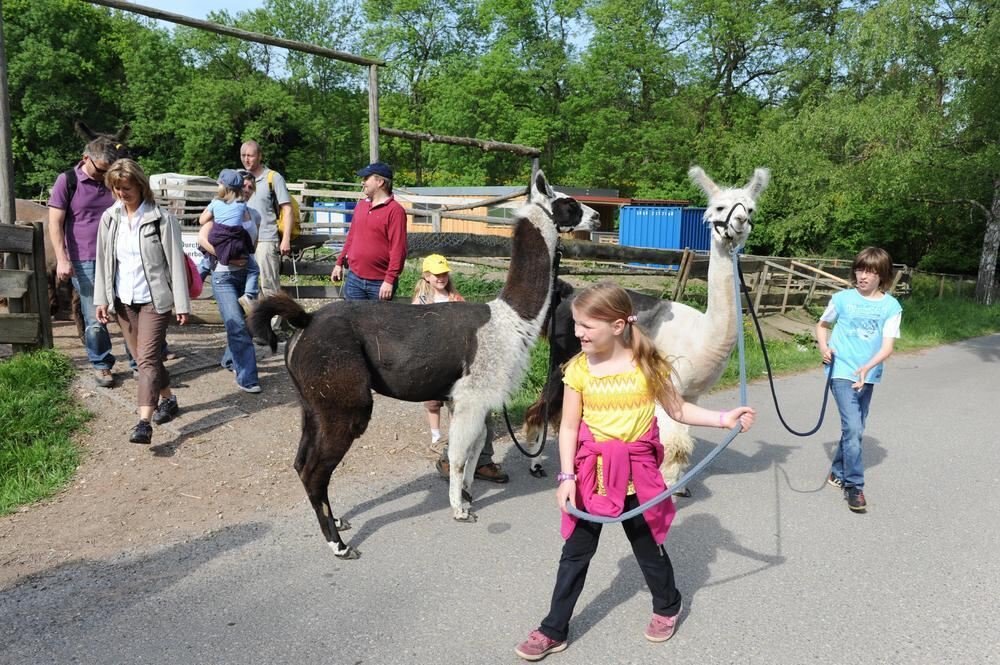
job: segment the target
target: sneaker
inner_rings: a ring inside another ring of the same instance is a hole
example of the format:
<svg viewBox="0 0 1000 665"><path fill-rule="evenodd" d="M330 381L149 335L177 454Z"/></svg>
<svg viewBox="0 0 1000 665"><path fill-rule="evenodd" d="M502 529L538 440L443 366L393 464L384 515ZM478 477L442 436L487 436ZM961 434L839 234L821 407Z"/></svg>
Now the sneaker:
<svg viewBox="0 0 1000 665"><path fill-rule="evenodd" d="M98 387L111 388L115 382L111 370L106 368L104 369L99 369L95 370L95 382Z"/></svg>
<svg viewBox="0 0 1000 665"><path fill-rule="evenodd" d="M828 485L832 486L839 489L843 489L844 484L842 480L836 477L832 471L828 477L826 481Z"/></svg>
<svg viewBox="0 0 1000 665"><path fill-rule="evenodd" d="M866 512L866 500L862 489L857 487L847 487L845 490L845 494L850 510L861 513Z"/></svg>
<svg viewBox="0 0 1000 665"><path fill-rule="evenodd" d="M152 422L158 425L163 424L170 421L178 414L179 410L176 395L171 395L171 397L162 399L154 412L152 416Z"/></svg>
<svg viewBox="0 0 1000 665"><path fill-rule="evenodd" d="M674 635L680 615L680 609L676 615L668 617L662 616L654 613L645 631L645 635L646 639L652 642L663 642L668 640Z"/></svg>
<svg viewBox="0 0 1000 665"><path fill-rule="evenodd" d="M152 431L152 427L149 421L145 420L139 420L132 430L130 436L129 441L133 443L142 444L149 444L151 441Z"/></svg>
<svg viewBox="0 0 1000 665"><path fill-rule="evenodd" d="M509 477L507 473L503 471L499 465L493 462L476 468L474 475L475 479L485 480L491 482L502 484L509 481Z"/></svg>
<svg viewBox="0 0 1000 665"><path fill-rule="evenodd" d="M244 386L237 384L241 390L248 393L255 394L260 393L262 390L259 384L255 384L251 386Z"/></svg>
<svg viewBox="0 0 1000 665"><path fill-rule="evenodd" d="M567 648L567 642L553 640L542 633L538 630L534 630L529 633L529 637L515 648L515 653L523 659L530 661L537 661L542 659L551 653L555 653L563 651Z"/></svg>
<svg viewBox="0 0 1000 665"><path fill-rule="evenodd" d="M244 311L245 314L249 314L252 308L253 304L251 300L244 294L238 298L238 301Z"/></svg>

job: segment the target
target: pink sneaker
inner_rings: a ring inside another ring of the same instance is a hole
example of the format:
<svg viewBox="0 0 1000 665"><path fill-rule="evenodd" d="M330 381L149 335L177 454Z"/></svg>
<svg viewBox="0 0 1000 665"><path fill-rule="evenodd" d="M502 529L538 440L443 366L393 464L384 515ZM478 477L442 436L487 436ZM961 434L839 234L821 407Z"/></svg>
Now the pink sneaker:
<svg viewBox="0 0 1000 665"><path fill-rule="evenodd" d="M518 645L515 649L515 653L520 657L528 661L538 661L544 658L551 653L561 652L567 648L567 642L553 640L542 633L538 630L534 630L529 633L528 639Z"/></svg>
<svg viewBox="0 0 1000 665"><path fill-rule="evenodd" d="M676 615L669 617L665 617L654 613L645 631L645 635L646 639L652 642L663 642L669 640L675 632L680 615L680 609Z"/></svg>

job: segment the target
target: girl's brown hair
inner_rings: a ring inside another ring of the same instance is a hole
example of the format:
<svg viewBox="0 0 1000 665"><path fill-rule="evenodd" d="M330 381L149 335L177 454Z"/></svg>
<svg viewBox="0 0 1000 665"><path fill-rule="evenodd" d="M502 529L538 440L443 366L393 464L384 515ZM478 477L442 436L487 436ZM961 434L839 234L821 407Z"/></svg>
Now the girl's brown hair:
<svg viewBox="0 0 1000 665"><path fill-rule="evenodd" d="M630 322L629 317L634 315L634 307L626 291L612 282L600 282L581 292L572 302L573 311L587 317L610 323L620 320L625 321L624 341L630 347L635 362L645 378L653 398L662 405L670 405L680 398L669 377L672 367L669 361L660 354L650 338L636 322Z"/></svg>
<svg viewBox="0 0 1000 665"><path fill-rule="evenodd" d="M879 290L883 292L887 291L891 284L893 276L892 261L887 251L878 247L870 246L858 253L852 264L851 281L852 286L856 286L856 271L861 270L875 273L880 277Z"/></svg>
<svg viewBox="0 0 1000 665"><path fill-rule="evenodd" d="M115 161L109 168L105 175L105 183L107 187L113 190L126 180L138 186L141 191L143 201L151 205L155 205L155 199L147 177L141 167L133 159L123 158Z"/></svg>

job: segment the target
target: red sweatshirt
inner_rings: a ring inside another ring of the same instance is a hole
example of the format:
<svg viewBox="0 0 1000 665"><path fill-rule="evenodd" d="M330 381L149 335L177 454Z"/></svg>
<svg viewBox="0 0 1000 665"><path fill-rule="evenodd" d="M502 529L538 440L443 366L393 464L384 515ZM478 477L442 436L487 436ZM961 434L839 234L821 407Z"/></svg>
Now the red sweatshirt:
<svg viewBox="0 0 1000 665"><path fill-rule="evenodd" d="M380 280L391 283L395 283L403 268L408 249L406 234L406 215L404 209L391 195L386 201L373 207L368 199L361 200L356 206L343 249L336 261L336 265L342 265L346 258L350 270L359 277L369 280Z"/></svg>

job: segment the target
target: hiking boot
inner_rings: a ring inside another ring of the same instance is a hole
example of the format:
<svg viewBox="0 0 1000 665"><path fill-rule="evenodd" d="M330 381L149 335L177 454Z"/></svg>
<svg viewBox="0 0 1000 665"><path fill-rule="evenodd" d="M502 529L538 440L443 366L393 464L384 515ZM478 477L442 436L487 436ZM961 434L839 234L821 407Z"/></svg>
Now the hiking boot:
<svg viewBox="0 0 1000 665"><path fill-rule="evenodd" d="M542 633L538 630L534 630L529 633L529 637L515 648L515 653L523 659L530 661L537 661L542 659L551 653L561 652L567 648L567 642L553 640Z"/></svg>
<svg viewBox="0 0 1000 665"><path fill-rule="evenodd" d="M508 482L509 478L508 474L502 470L498 464L492 462L476 468L473 478L501 484Z"/></svg>
<svg viewBox="0 0 1000 665"><path fill-rule="evenodd" d="M152 416L152 422L158 425L163 424L170 421L178 414L179 410L176 395L171 395L171 397L161 399Z"/></svg>
<svg viewBox="0 0 1000 665"><path fill-rule="evenodd" d="M842 480L836 477L832 471L828 477L826 481L828 485L832 486L839 489L843 489L844 484Z"/></svg>
<svg viewBox="0 0 1000 665"><path fill-rule="evenodd" d="M95 382L98 387L111 388L114 383L113 375L110 369L104 368L106 369L99 369L95 370Z"/></svg>
<svg viewBox="0 0 1000 665"><path fill-rule="evenodd" d="M132 430L130 436L129 441L133 443L142 444L149 444L151 441L152 431L152 427L149 421L145 420L139 420Z"/></svg>
<svg viewBox="0 0 1000 665"><path fill-rule="evenodd" d="M675 632L680 615L680 609L676 615L669 617L662 616L654 613L645 631L645 635L646 639L652 642L663 642L670 639Z"/></svg>
<svg viewBox="0 0 1000 665"><path fill-rule="evenodd" d="M845 490L845 495L848 503L848 507L854 512L862 513L866 512L866 500L862 489L857 487L847 487Z"/></svg>

